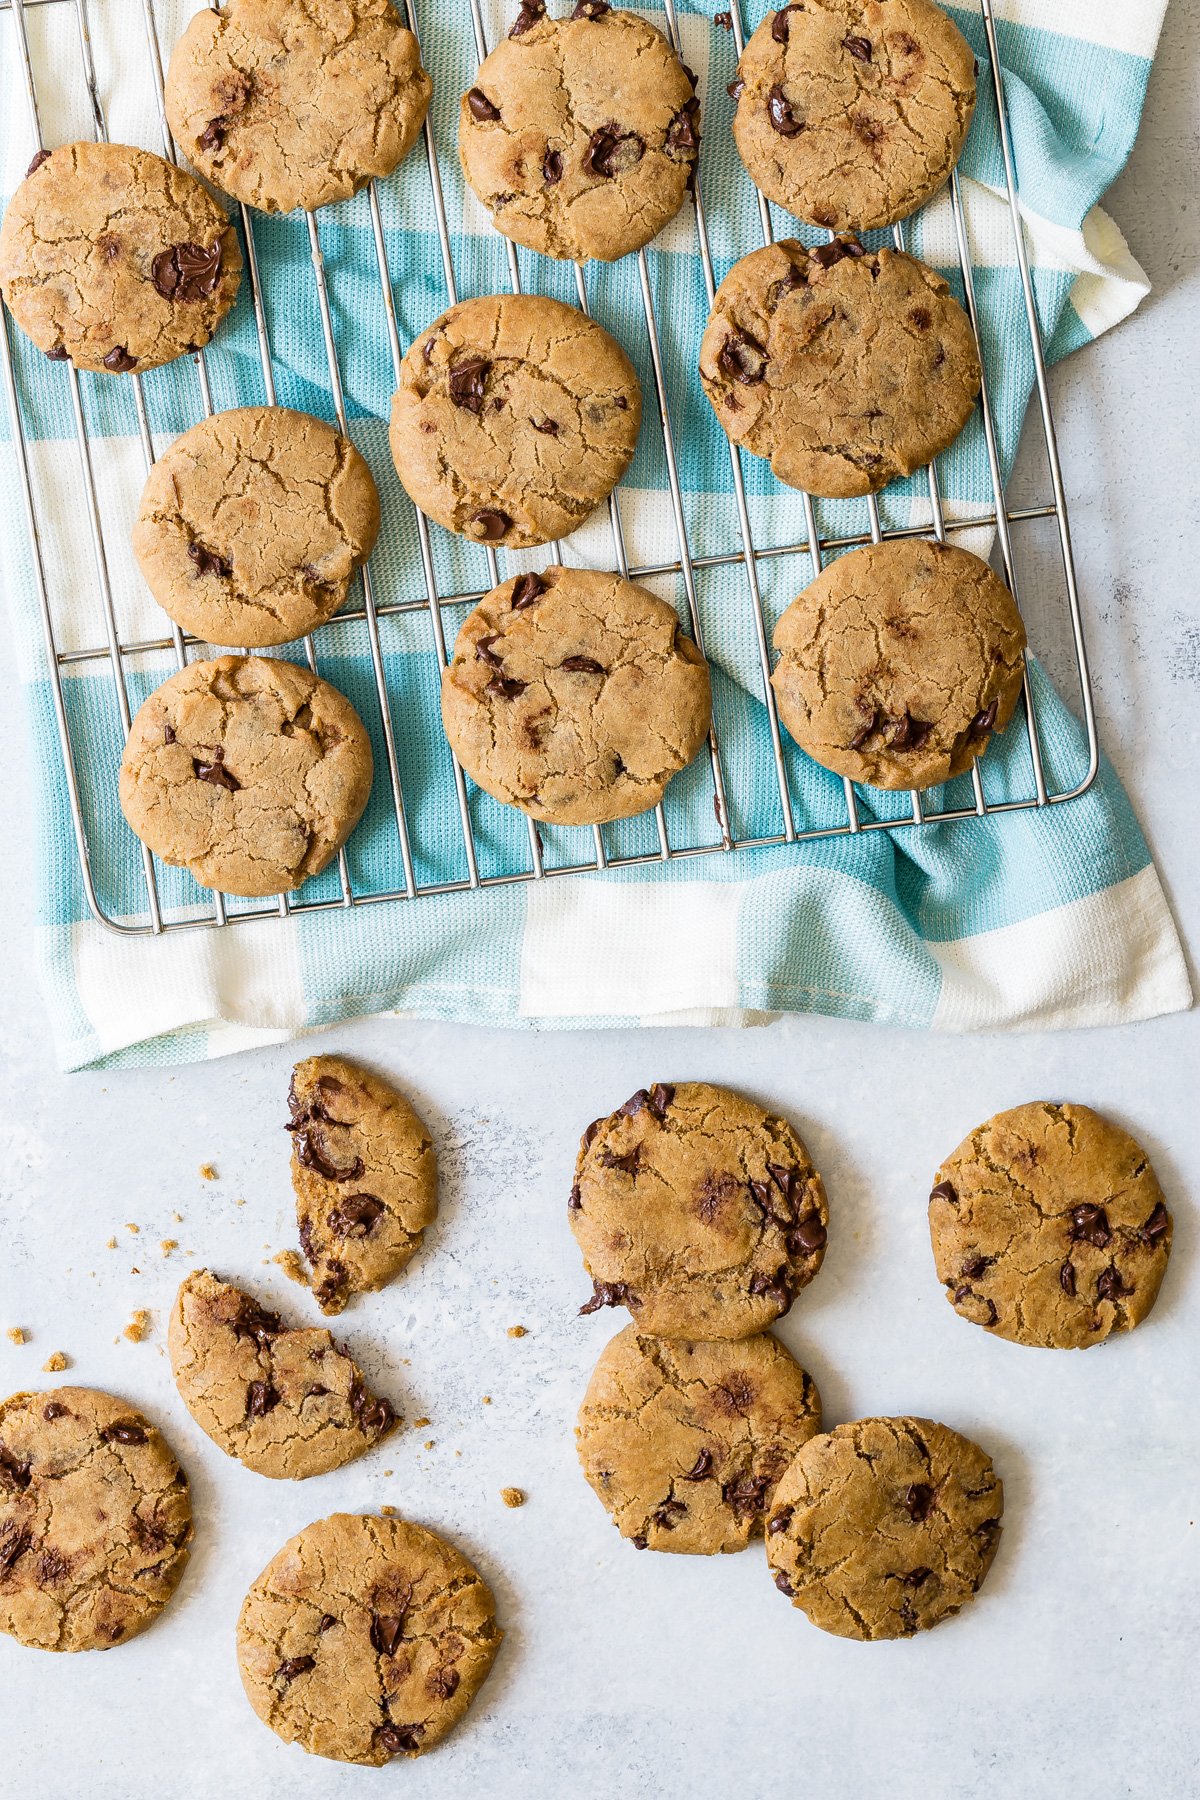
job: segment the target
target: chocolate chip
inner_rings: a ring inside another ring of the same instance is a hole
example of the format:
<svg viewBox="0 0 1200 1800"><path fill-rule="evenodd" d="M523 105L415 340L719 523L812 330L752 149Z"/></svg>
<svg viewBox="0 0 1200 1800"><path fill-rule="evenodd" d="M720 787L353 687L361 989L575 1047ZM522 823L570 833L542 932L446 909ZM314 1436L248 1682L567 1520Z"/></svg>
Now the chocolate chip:
<svg viewBox="0 0 1200 1800"><path fill-rule="evenodd" d="M474 119L480 122L498 121L501 117L500 110L478 87L472 87L466 96L468 107Z"/></svg>
<svg viewBox="0 0 1200 1800"><path fill-rule="evenodd" d="M788 138L800 135L804 129L804 123L796 117L791 103L787 98L782 85L776 84L771 88L768 98L767 108L770 122L773 128L778 134Z"/></svg>
<svg viewBox="0 0 1200 1800"><path fill-rule="evenodd" d="M630 1540L636 1549L645 1550L648 1546L648 1539L643 1535L638 1534Z"/></svg>
<svg viewBox="0 0 1200 1800"><path fill-rule="evenodd" d="M1073 1209L1069 1234L1073 1241L1085 1241L1097 1248L1106 1248L1111 1241L1112 1233L1106 1212L1099 1206L1092 1204L1083 1204Z"/></svg>
<svg viewBox="0 0 1200 1800"><path fill-rule="evenodd" d="M547 589L547 583L537 574L530 572L517 578L512 589L510 603L512 610L522 610L532 605Z"/></svg>
<svg viewBox="0 0 1200 1800"><path fill-rule="evenodd" d="M962 1276L973 1279L982 1274L991 1264L994 1259L983 1255L976 1255L963 1263L960 1272Z"/></svg>
<svg viewBox="0 0 1200 1800"><path fill-rule="evenodd" d="M704 1447L700 1451L692 1468L682 1479L693 1482L703 1480L711 1473L714 1463L713 1455L711 1449Z"/></svg>
<svg viewBox="0 0 1200 1800"><path fill-rule="evenodd" d="M631 1117L635 1115L650 1103L650 1093L646 1088L640 1088L617 1110L622 1116Z"/></svg>
<svg viewBox="0 0 1200 1800"><path fill-rule="evenodd" d="M674 117L666 133L665 145L669 154L695 152L699 146L699 102L693 96Z"/></svg>
<svg viewBox="0 0 1200 1800"><path fill-rule="evenodd" d="M614 125L593 132L583 156L583 166L590 174L607 179L628 171L640 161L645 151L645 143L639 134L632 132L620 133Z"/></svg>
<svg viewBox="0 0 1200 1800"><path fill-rule="evenodd" d="M728 32L732 32L733 25L732 14L727 11L722 11L714 14L714 24Z"/></svg>
<svg viewBox="0 0 1200 1800"><path fill-rule="evenodd" d="M750 333L736 328L726 338L718 354L718 368L724 376L743 385L753 385L764 380L768 360L764 347Z"/></svg>
<svg viewBox="0 0 1200 1800"><path fill-rule="evenodd" d="M399 1725L389 1723L376 1729L374 1741L391 1756L402 1752L415 1753L419 1748L419 1737L424 1728L421 1724Z"/></svg>
<svg viewBox="0 0 1200 1800"><path fill-rule="evenodd" d="M471 523L479 527L479 538L485 542L496 542L503 538L512 525L512 520L508 515L498 509L483 509L472 516Z"/></svg>
<svg viewBox="0 0 1200 1800"><path fill-rule="evenodd" d="M375 1614L372 1618L370 1630L370 1642L378 1653L383 1655L394 1656L402 1637L403 1615L385 1615Z"/></svg>
<svg viewBox="0 0 1200 1800"><path fill-rule="evenodd" d="M477 415L483 411L486 381L492 365L488 358L476 357L457 364L450 370L448 382L450 396L454 404Z"/></svg>
<svg viewBox="0 0 1200 1800"><path fill-rule="evenodd" d="M632 1305L636 1303L636 1296L632 1294L627 1284L623 1282L607 1282L594 1280L592 1298L579 1309L580 1316L596 1312L605 1307L621 1305Z"/></svg>
<svg viewBox="0 0 1200 1800"><path fill-rule="evenodd" d="M210 153L222 147L226 133L226 126L224 120L219 117L211 119L199 136L197 142L199 148Z"/></svg>
<svg viewBox="0 0 1200 1800"><path fill-rule="evenodd" d="M44 149L39 149L30 162L26 171L26 179L40 168L50 158L50 152Z"/></svg>
<svg viewBox="0 0 1200 1800"><path fill-rule="evenodd" d="M210 574L227 579L232 573L231 561L196 541L188 543L186 554L201 574Z"/></svg>
<svg viewBox="0 0 1200 1800"><path fill-rule="evenodd" d="M342 1182L356 1179L362 1175L365 1166L361 1158L356 1156L352 1164L343 1169L331 1161L324 1138L309 1124L303 1129L296 1129L294 1139L294 1152L301 1165L314 1171L329 1181Z"/></svg>
<svg viewBox="0 0 1200 1800"><path fill-rule="evenodd" d="M995 725L998 709L998 700L993 699L987 708L978 713L971 722L969 729L969 736L973 738L983 737L989 733Z"/></svg>
<svg viewBox="0 0 1200 1800"><path fill-rule="evenodd" d="M432 1695L443 1700L449 1700L457 1690L460 1682L459 1672L452 1668L444 1668L437 1671L430 1677L429 1686Z"/></svg>
<svg viewBox="0 0 1200 1800"><path fill-rule="evenodd" d="M250 1418L264 1418L279 1403L280 1395L270 1382L257 1380L248 1384L246 1396L246 1406L245 1417Z"/></svg>
<svg viewBox="0 0 1200 1800"><path fill-rule="evenodd" d="M320 1384L312 1384L305 1390L305 1398L320 1397L326 1396L329 1392L328 1388Z"/></svg>
<svg viewBox="0 0 1200 1800"><path fill-rule="evenodd" d="M540 21L545 15L545 0L524 0L508 35L513 39L522 35Z"/></svg>
<svg viewBox="0 0 1200 1800"><path fill-rule="evenodd" d="M747 1475L733 1482L723 1484L721 1491L723 1501L730 1506L738 1520L756 1517L764 1510L768 1490L771 1484L766 1475Z"/></svg>
<svg viewBox="0 0 1200 1800"><path fill-rule="evenodd" d="M922 721L907 710L896 722L890 742L890 747L897 750L919 749L924 743L934 729L932 722Z"/></svg>
<svg viewBox="0 0 1200 1800"><path fill-rule="evenodd" d="M285 1661L279 1665L275 1674L288 1685L297 1677L312 1670L315 1666L315 1657L306 1655Z"/></svg>
<svg viewBox="0 0 1200 1800"><path fill-rule="evenodd" d="M213 294L220 280L222 249L219 237L210 247L190 242L177 244L156 256L151 264L151 279L156 290L163 298L173 301L195 302Z"/></svg>
<svg viewBox="0 0 1200 1800"><path fill-rule="evenodd" d="M779 1591L789 1597L794 1597L795 1590L786 1574L781 1571L774 1576L774 1583Z"/></svg>
<svg viewBox="0 0 1200 1800"><path fill-rule="evenodd" d="M543 176L546 183L550 185L556 184L560 181L563 170L563 157L559 151L548 148L543 159Z"/></svg>
<svg viewBox="0 0 1200 1800"><path fill-rule="evenodd" d="M51 1402L43 1410L43 1418L47 1421L52 1421L64 1415L67 1409L59 1403Z"/></svg>
<svg viewBox="0 0 1200 1800"><path fill-rule="evenodd" d="M322 1634L334 1626L337 1621L334 1615L324 1614L318 1624L318 1632Z"/></svg>
<svg viewBox="0 0 1200 1800"><path fill-rule="evenodd" d="M0 1478L5 1484L22 1491L28 1487L31 1477L29 1460L22 1462L2 1444L0 1444Z"/></svg>
<svg viewBox="0 0 1200 1800"><path fill-rule="evenodd" d="M232 1323L236 1336L252 1338L261 1347L265 1347L285 1329L278 1315L269 1312L249 1302L241 1311Z"/></svg>
<svg viewBox="0 0 1200 1800"><path fill-rule="evenodd" d="M785 1531L791 1522L794 1508L790 1507L784 1507L772 1515L767 1524L766 1530L768 1535L778 1535Z"/></svg>
<svg viewBox="0 0 1200 1800"><path fill-rule="evenodd" d="M663 1503L652 1516L652 1522L665 1530L673 1530L679 1518L686 1516L688 1509L686 1504L676 1500L670 1499Z"/></svg>
<svg viewBox="0 0 1200 1800"><path fill-rule="evenodd" d="M601 1151L598 1159L601 1165L635 1177L640 1167L641 1145L635 1145L630 1151L620 1155L608 1150Z"/></svg>
<svg viewBox="0 0 1200 1800"><path fill-rule="evenodd" d="M123 1445L140 1445L147 1443L147 1431L137 1424L126 1422L118 1422L102 1429L100 1435L104 1441L119 1443Z"/></svg>
<svg viewBox="0 0 1200 1800"><path fill-rule="evenodd" d="M1076 1297L1076 1271L1073 1263L1068 1259L1062 1263L1059 1273L1059 1281L1062 1291L1069 1297Z"/></svg>
<svg viewBox="0 0 1200 1800"><path fill-rule="evenodd" d="M931 1202L936 1199L943 1200L951 1204L957 1204L958 1200L957 1192L949 1181L941 1181L934 1186L929 1197Z"/></svg>
<svg viewBox="0 0 1200 1800"><path fill-rule="evenodd" d="M513 699L525 691L527 684L516 678L510 678L498 675L491 678L487 683L484 691L488 694L498 698Z"/></svg>
<svg viewBox="0 0 1200 1800"><path fill-rule="evenodd" d="M849 34L843 41L843 46L857 60L864 62L872 62L872 47L870 41L863 37Z"/></svg>
<svg viewBox="0 0 1200 1800"><path fill-rule="evenodd" d="M212 785L223 787L228 791L235 792L240 789L241 784L223 764L224 752L222 746L216 746L211 761L193 760L193 769L195 777Z"/></svg>
<svg viewBox="0 0 1200 1800"><path fill-rule="evenodd" d="M337 1236L361 1238L367 1237L386 1210L382 1201L368 1193L358 1193L345 1198L331 1213L329 1219L330 1228Z"/></svg>
<svg viewBox="0 0 1200 1800"><path fill-rule="evenodd" d="M1164 1203L1160 1201L1155 1206L1149 1217L1139 1229L1139 1235L1147 1244L1154 1245L1166 1234L1170 1224L1170 1218Z"/></svg>
<svg viewBox="0 0 1200 1800"><path fill-rule="evenodd" d="M575 1183L572 1187L568 1199L568 1211L582 1210L582 1199L579 1184Z"/></svg>
<svg viewBox="0 0 1200 1800"><path fill-rule="evenodd" d="M49 360L60 361L64 361L68 360L68 352L65 347L60 342L44 353Z"/></svg>
<svg viewBox="0 0 1200 1800"><path fill-rule="evenodd" d="M787 1249L792 1256L810 1256L823 1247L827 1240L827 1230L818 1217L814 1216L804 1221L787 1235Z"/></svg>
<svg viewBox="0 0 1200 1800"><path fill-rule="evenodd" d="M976 1294L967 1283L953 1289L953 1303L958 1306L966 1299L979 1301L988 1310L986 1319L971 1321L989 1328L997 1324L998 1312L994 1301L989 1297Z"/></svg>
<svg viewBox="0 0 1200 1800"><path fill-rule="evenodd" d="M934 1500L934 1489L926 1484L912 1484L906 1492L904 1503L913 1522L921 1522L926 1519L933 1506Z"/></svg>
<svg viewBox="0 0 1200 1800"><path fill-rule="evenodd" d="M794 12L800 12L805 10L804 4L789 4L776 12L772 23L771 34L773 40L779 43L787 43L790 25L789 15Z"/></svg>
<svg viewBox="0 0 1200 1800"><path fill-rule="evenodd" d="M103 366L112 372L122 373L132 371L137 366L137 358L130 355L125 346L116 344L103 358Z"/></svg>
<svg viewBox="0 0 1200 1800"><path fill-rule="evenodd" d="M729 95L736 103L740 98L745 89L745 84L744 80L740 78L736 78L733 82L729 83L726 90Z"/></svg>
<svg viewBox="0 0 1200 1800"><path fill-rule="evenodd" d="M580 672L603 675L607 673L601 664L593 659L582 655L567 656L559 666L561 670L572 672Z"/></svg>
<svg viewBox="0 0 1200 1800"><path fill-rule="evenodd" d="M570 16L572 20L595 20L601 18L611 10L608 0L580 0Z"/></svg>
<svg viewBox="0 0 1200 1800"><path fill-rule="evenodd" d="M904 1587L915 1589L923 1585L925 1581L929 1579L932 1571L925 1567L918 1567L906 1573L902 1578Z"/></svg>
<svg viewBox="0 0 1200 1800"><path fill-rule="evenodd" d="M374 1437L382 1436L397 1421L394 1409L386 1399L368 1394L359 1377L352 1384L350 1396L351 1409L362 1433L367 1436Z"/></svg>
<svg viewBox="0 0 1200 1800"><path fill-rule="evenodd" d="M675 1087L670 1084L656 1084L651 1092L650 1101L650 1110L661 1119L665 1117L667 1111L673 1103L675 1096Z"/></svg>
<svg viewBox="0 0 1200 1800"><path fill-rule="evenodd" d="M1113 1302L1133 1292L1133 1286L1125 1284L1114 1262L1103 1270L1097 1280L1096 1289L1097 1299Z"/></svg>
<svg viewBox="0 0 1200 1800"><path fill-rule="evenodd" d="M0 1542L0 1576L5 1576L31 1547L32 1540L30 1532L23 1532Z"/></svg>
<svg viewBox="0 0 1200 1800"><path fill-rule="evenodd" d="M821 269L828 269L851 254L846 244L836 239L826 244L817 246L810 251L810 260L816 262Z"/></svg>

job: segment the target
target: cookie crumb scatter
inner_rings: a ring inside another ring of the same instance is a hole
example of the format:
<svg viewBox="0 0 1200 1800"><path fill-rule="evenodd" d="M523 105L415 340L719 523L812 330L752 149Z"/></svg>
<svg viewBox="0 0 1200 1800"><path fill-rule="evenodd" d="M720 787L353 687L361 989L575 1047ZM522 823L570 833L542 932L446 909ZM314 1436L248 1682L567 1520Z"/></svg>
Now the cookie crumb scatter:
<svg viewBox="0 0 1200 1800"><path fill-rule="evenodd" d="M200 1164L198 1172L200 1176L204 1181L211 1182L218 1179L218 1172L215 1166L209 1162Z"/></svg>
<svg viewBox="0 0 1200 1800"><path fill-rule="evenodd" d="M148 1311L140 1309L134 1311L129 1322L124 1329L123 1335L126 1340L136 1343L140 1342L149 1336L152 1328L150 1315Z"/></svg>
<svg viewBox="0 0 1200 1800"><path fill-rule="evenodd" d="M500 1489L501 1498L507 1508L514 1509L523 1506L527 1498L525 1492L519 1488L510 1486Z"/></svg>
<svg viewBox="0 0 1200 1800"><path fill-rule="evenodd" d="M276 1254L272 1260L280 1267L289 1279L299 1285L306 1287L310 1285L304 1263L298 1252L291 1249L286 1249Z"/></svg>
<svg viewBox="0 0 1200 1800"><path fill-rule="evenodd" d="M56 1373L67 1369L70 1365L69 1358L61 1351L55 1351L42 1366L43 1373Z"/></svg>
<svg viewBox="0 0 1200 1800"><path fill-rule="evenodd" d="M509 1327L507 1333L510 1338L518 1339L528 1335L527 1328L522 1325L518 1324Z"/></svg>
<svg viewBox="0 0 1200 1800"><path fill-rule="evenodd" d="M7 1330L6 1334L10 1342L16 1346L22 1346L26 1341L26 1333L21 1327L13 1326Z"/></svg>

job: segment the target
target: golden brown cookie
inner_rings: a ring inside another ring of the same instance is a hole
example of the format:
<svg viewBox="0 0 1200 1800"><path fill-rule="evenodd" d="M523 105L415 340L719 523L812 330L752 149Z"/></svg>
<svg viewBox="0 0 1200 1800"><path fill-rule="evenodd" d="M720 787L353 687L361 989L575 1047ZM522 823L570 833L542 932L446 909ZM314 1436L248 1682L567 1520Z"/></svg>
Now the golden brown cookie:
<svg viewBox="0 0 1200 1800"><path fill-rule="evenodd" d="M294 889L327 866L359 820L369 795L372 775L371 743L358 715L342 695L307 670L274 658L226 656L189 665L152 692L134 719L120 769L120 804L133 831L166 862L187 866L201 884L235 894L260 897Z"/></svg>
<svg viewBox="0 0 1200 1800"><path fill-rule="evenodd" d="M424 121L432 90L414 35L402 26L391 0L225 0L219 10L197 10L172 54L166 80L166 114L177 143L202 175L239 200L269 213L316 207L349 197L374 177L389 175L411 148Z"/></svg>
<svg viewBox="0 0 1200 1800"><path fill-rule="evenodd" d="M712 714L708 669L695 643L683 634L674 607L619 575L552 566L539 575L531 573L508 580L488 594L464 621L442 683L442 716L447 738L467 771L489 794L549 824L596 824L656 807L673 775L689 763L704 743Z"/></svg>
<svg viewBox="0 0 1200 1800"><path fill-rule="evenodd" d="M435 1747L458 1724L488 1673L503 1635L496 1623L493 1596L476 1570L452 1545L428 1531L399 1518L340 1514L305 1527L278 1552L249 1589L238 1621L238 1662L247 1697L259 1717L284 1741L329 1759L379 1767L397 1756L415 1757Z"/></svg>
<svg viewBox="0 0 1200 1800"><path fill-rule="evenodd" d="M193 175L142 149L102 142L75 142L38 155L9 203L0 228L0 290L17 323L47 356L93 372L123 373L153 368L207 344L236 297L243 263L236 235L221 207Z"/></svg>
<svg viewBox="0 0 1200 1800"><path fill-rule="evenodd" d="M705 391L729 439L768 461L779 481L827 498L862 496L914 471L951 444L964 427L980 388L980 365L971 324L940 274L906 254L887 249L869 252L854 239L840 239L810 250L796 240L783 240L750 253L735 264L721 284L701 343L700 371Z"/></svg>
<svg viewBox="0 0 1200 1800"><path fill-rule="evenodd" d="M182 628L209 643L264 648L298 639L330 618L345 601L352 576L369 555L380 529L379 499L369 467L351 442L324 421L286 408L253 406L218 413L196 424L174 441L153 466L143 491L131 542L143 575L159 604Z"/></svg>
<svg viewBox="0 0 1200 1800"><path fill-rule="evenodd" d="M1029 1103L995 1116L971 1134L939 1168L929 1202L929 1223L938 1277L960 1316L1011 1342L1052 1348L1086 1348L1137 1326L1153 1308L1172 1244L1172 1219L1144 1149L1120 1127L1083 1105Z"/></svg>
<svg viewBox="0 0 1200 1800"><path fill-rule="evenodd" d="M778 1588L821 1629L842 1637L871 1640L912 1636L960 1610L976 1594L994 1558L1001 1531L1003 1488L988 1456L974 1443L943 1425L925 1419L903 1417L856 1420L812 1439L801 1449L778 1483L766 1524L767 1558Z"/></svg>
<svg viewBox="0 0 1200 1800"><path fill-rule="evenodd" d="M372 1393L349 1353L323 1328L288 1328L278 1315L259 1306L249 1295L205 1270L196 1270L181 1284L171 1316L168 1338L173 1374L181 1397L198 1424L222 1451L263 1476L298 1480L337 1468L363 1455L393 1429L397 1418L390 1403Z"/></svg>
<svg viewBox="0 0 1200 1800"><path fill-rule="evenodd" d="M486 57L460 106L459 151L467 181L505 236L551 256L576 261L616 259L649 243L680 208L691 183L699 151L700 113L694 80L661 32L643 16L612 8L603 0L583 0L566 19L545 17L544 0L523 4L509 35Z"/></svg>
<svg viewBox="0 0 1200 1800"><path fill-rule="evenodd" d="M909 215L942 187L958 159L973 114L976 93L975 64L970 45L940 7L927 0L806 0L767 14L746 45L731 92L737 103L733 126L735 142L751 179L772 201L808 222L837 229L882 227Z"/></svg>
<svg viewBox="0 0 1200 1800"><path fill-rule="evenodd" d="M828 1216L823 1184L791 1123L737 1093L705 1083L661 1084L639 1091L614 1113L591 1124L582 1139L569 1201L569 1220L595 1288L584 1313L609 1305L627 1305L640 1332L673 1338L740 1339L763 1330L785 1312L818 1270L825 1252Z"/></svg>
<svg viewBox="0 0 1200 1800"><path fill-rule="evenodd" d="M1022 689L1025 631L1011 594L986 563L963 549L923 540L903 539L866 547L837 558L786 610L775 627L774 646L781 653L772 678L781 721L800 746L822 766L860 782L884 789L925 789L966 771L1010 720Z"/></svg>
<svg viewBox="0 0 1200 1800"><path fill-rule="evenodd" d="M437 1165L429 1132L405 1099L388 1083L344 1057L328 1055L308 1058L295 1066L289 1095L292 1168L300 1242L310 1265L313 1294L324 1312L341 1312L352 1294L379 1288L398 1275L416 1253L437 1210Z"/></svg>
<svg viewBox="0 0 1200 1800"><path fill-rule="evenodd" d="M586 519L619 481L633 456L641 421L641 391L632 363L612 337L579 310L555 300L524 294L469 299L453 307L420 335L404 357L399 388L392 402L390 445L398 476L415 504L436 521L479 542L526 549L567 535Z"/></svg>
<svg viewBox="0 0 1200 1800"><path fill-rule="evenodd" d="M160 1432L127 1402L97 1390L63 1386L45 1392L16 1394L0 1404L0 1628L28 1647L67 1652L110 1648L138 1634L153 1622L174 1593L186 1563L192 1531L188 1481Z"/></svg>
<svg viewBox="0 0 1200 1800"><path fill-rule="evenodd" d="M593 1373L578 1417L577 1449L585 1475L623 1535L640 1548L703 1555L740 1550L761 1533L775 1484L800 1447L820 1429L820 1401L813 1381L775 1337L763 1333L734 1342L704 1342L651 1337L630 1324L605 1347Z"/></svg>

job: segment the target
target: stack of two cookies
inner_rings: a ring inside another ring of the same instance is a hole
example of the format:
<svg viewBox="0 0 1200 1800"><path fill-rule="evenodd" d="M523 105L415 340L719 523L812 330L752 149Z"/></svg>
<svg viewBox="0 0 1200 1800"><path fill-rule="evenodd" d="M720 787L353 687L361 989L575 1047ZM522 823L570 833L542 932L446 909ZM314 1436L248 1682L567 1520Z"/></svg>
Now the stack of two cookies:
<svg viewBox="0 0 1200 1800"><path fill-rule="evenodd" d="M576 1439L584 1473L624 1536L639 1548L702 1554L737 1551L763 1535L776 1585L822 1629L856 1638L906 1637L956 1611L971 1597L990 1564L998 1541L1002 1491L987 1455L947 1427L921 1419L867 1419L822 1433L820 1401L812 1379L767 1329L816 1275L824 1255L829 1220L824 1189L803 1142L789 1123L736 1094L705 1083L643 1088L613 1114L590 1125L581 1144L568 1212L595 1289L583 1311L626 1304L634 1318L600 1356L580 1411Z"/></svg>

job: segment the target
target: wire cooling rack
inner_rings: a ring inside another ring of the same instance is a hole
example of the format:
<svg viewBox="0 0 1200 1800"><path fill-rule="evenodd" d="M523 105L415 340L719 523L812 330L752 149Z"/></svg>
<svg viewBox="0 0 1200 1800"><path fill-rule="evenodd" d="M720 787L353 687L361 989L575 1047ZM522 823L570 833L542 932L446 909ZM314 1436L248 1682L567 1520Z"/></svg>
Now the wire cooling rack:
<svg viewBox="0 0 1200 1800"><path fill-rule="evenodd" d="M96 642L62 647L60 596L48 561L11 322L4 313L0 357L82 881L94 918L122 934L157 933L476 889L569 874L957 821L1068 802L1089 788L1098 768L1098 744L1067 512L1030 264L1020 222L1016 175L991 0L978 0L989 56L980 81L979 108L993 108L1024 314L1011 328L1028 332L1050 490L1046 503L1017 509L1006 504L998 442L994 368L985 353L980 417L992 492L988 508L949 518L935 465L928 467L928 524L885 525L876 496L865 502L865 530L822 535L813 499L801 495L804 536L782 543L760 541L740 450L729 445L736 539L704 555L692 549L680 465L681 392L673 380L664 301L646 251L636 257L636 282L657 406L646 411L666 479L661 501L674 536L674 551L651 563L627 558L619 489L608 502L612 564L636 580L674 579L692 635L703 649L707 620L701 578L713 571L733 571L753 624L761 686L741 701L764 708L769 732L750 784L776 816L744 825L715 730L701 764L711 803L670 821L662 805L641 822L649 831L633 844L612 826L549 831L526 819L499 856L480 853L479 794L444 746L460 841L441 845L442 863L431 870L411 827L396 693L391 688L382 628L394 615L424 615L439 675L456 623L487 587L454 589L438 547L440 529L415 513L420 595L381 598L370 565L336 625L365 634L384 758L375 780L387 789L387 831L394 831L400 882L375 880L340 853L335 880L260 904L163 883L166 871L95 796L115 791L120 747L134 711L130 691L147 656L172 654L178 666L206 650L175 626L163 638L123 638L114 601L113 566L131 555L126 538L106 523L96 480L99 445L85 399L93 377L61 364L73 416L84 504L76 528L96 579ZM796 774L796 752L781 735L773 697L764 575L790 558L807 557L808 580L830 552L891 537L991 530L1005 579L1021 604L1015 529L1033 520L1052 521L1061 551L1063 592L1087 745L1087 771L1057 783L1051 775L1029 676L1015 728L1028 742L1028 790L988 796L988 767L973 769L965 802L934 804L915 790L884 816L879 796L844 782L843 816L816 818ZM33 151L44 147L39 80L25 15L38 8L69 17L97 138L109 135L85 0L1 0L24 73ZM348 431L342 342L326 272L326 210L306 217L312 288L337 424ZM431 115L424 132L425 162L448 305L469 290L459 276L463 240L450 216L443 170L456 153L453 139L439 143ZM271 270L256 248L256 218L243 204L240 221L265 400L276 403L276 369L269 326ZM64 676L108 668L121 737L95 730L68 705ZM367 198L382 305L379 320L394 371L403 354L379 193L372 183ZM958 175L948 189L963 301L979 337L976 277ZM145 30L145 80L151 83L164 154L177 160L163 109L163 55L152 0L140 0ZM688 211L710 304L717 282L700 176ZM219 338L195 357L194 420L214 410L208 358L221 355ZM146 469L156 457L150 407L140 375L129 376ZM116 852L126 866L121 905L100 893L97 865L114 854L113 833L126 834ZM410 29L464 29L434 20L439 1L397 0ZM538 259L505 245L513 290L537 276ZM728 12L730 74L745 39L740 9L734 0ZM477 59L489 49L480 0L468 0ZM674 0L662 0L660 23L678 50L683 49ZM591 312L589 270L574 269L577 304ZM758 196L762 240L773 237L772 209ZM488 588L503 578L495 550L486 549ZM319 670L312 638L303 641L308 667ZM697 346L687 345L680 366L691 371ZM436 731L436 705L425 722Z"/></svg>

